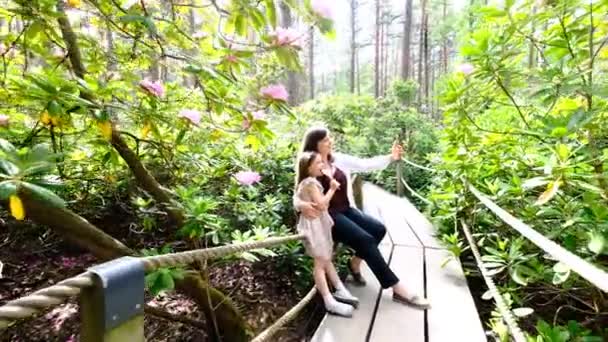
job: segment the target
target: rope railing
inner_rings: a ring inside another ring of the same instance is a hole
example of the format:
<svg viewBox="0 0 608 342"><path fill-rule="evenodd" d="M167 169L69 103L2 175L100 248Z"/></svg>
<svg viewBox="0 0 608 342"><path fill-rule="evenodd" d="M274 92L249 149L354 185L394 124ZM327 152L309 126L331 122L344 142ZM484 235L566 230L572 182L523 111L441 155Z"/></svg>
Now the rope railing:
<svg viewBox="0 0 608 342"><path fill-rule="evenodd" d="M473 254L477 265L488 288L496 304L496 306L503 320L507 326L515 342L526 342L525 335L519 327L515 318L512 312L506 304L503 298L486 268L483 264L482 258L480 253L469 229L464 220L460 220L463 231Z"/></svg>
<svg viewBox="0 0 608 342"><path fill-rule="evenodd" d="M402 161L408 164L417 168L431 172L436 172L436 170L431 168L420 165L405 158L401 158Z"/></svg>
<svg viewBox="0 0 608 342"><path fill-rule="evenodd" d="M236 253L262 248L266 248L294 241L304 240L304 235L289 235L291 236L269 238L262 241L235 244L210 248L160 255L145 257L141 259L147 272L153 271L160 268L169 267L173 267L190 264L198 260L207 260L221 257Z"/></svg>
<svg viewBox="0 0 608 342"><path fill-rule="evenodd" d="M573 271L601 290L608 293L608 273L569 251L546 237L535 230L500 207L477 189L469 183L465 183L469 189L477 199L504 222L533 243L542 250L547 253L560 262L566 265Z"/></svg>
<svg viewBox="0 0 608 342"><path fill-rule="evenodd" d="M407 188L410 193L419 199L427 204L432 204L432 202L421 195L412 188L409 185L405 180L404 178L401 178L401 181L403 185Z"/></svg>
<svg viewBox="0 0 608 342"><path fill-rule="evenodd" d="M84 288L89 287L93 285L93 279L91 273L86 272L79 275L62 281L54 285L37 291L31 294L8 302L0 307L0 329L4 329L9 326L12 322L29 317L43 310L59 305L68 299L81 293Z"/></svg>
<svg viewBox="0 0 608 342"><path fill-rule="evenodd" d="M80 295L84 289L94 285L94 275L90 272L85 272L77 276L62 281L52 286L37 291L31 294L8 302L0 307L0 329L4 329L17 320L28 318L35 314L59 305L74 296ZM292 241L298 241L304 239L304 235L291 235L284 237L276 237L254 242L242 243L197 250L140 258L146 272L151 272L164 267L174 267L187 265L197 260L218 258L235 253L276 246Z"/></svg>
<svg viewBox="0 0 608 342"><path fill-rule="evenodd" d="M288 311L280 318L273 324L253 339L252 342L263 342L268 341L272 337L286 324L295 318L306 306L315 296L317 292L316 288L313 287L303 299L297 304Z"/></svg>

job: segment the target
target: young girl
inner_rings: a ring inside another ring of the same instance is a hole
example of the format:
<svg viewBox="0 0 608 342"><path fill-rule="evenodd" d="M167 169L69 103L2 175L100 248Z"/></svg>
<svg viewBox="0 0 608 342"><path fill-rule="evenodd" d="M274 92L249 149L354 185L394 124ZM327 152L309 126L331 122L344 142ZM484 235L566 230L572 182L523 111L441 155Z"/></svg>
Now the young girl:
<svg viewBox="0 0 608 342"><path fill-rule="evenodd" d="M323 163L320 155L315 152L305 152L299 157L298 166L296 196L303 201L314 202L322 213L317 219L310 219L300 215L297 227L299 232L307 238L304 243L308 254L314 258L314 278L316 286L322 297L327 311L330 313L351 318L353 309L360 302L346 288L341 281L331 260L333 252L332 228L334 223L327 210L330 201L340 184L332 178L327 194L323 194L323 187L316 178L322 176ZM333 296L329 290L326 275L336 290Z"/></svg>

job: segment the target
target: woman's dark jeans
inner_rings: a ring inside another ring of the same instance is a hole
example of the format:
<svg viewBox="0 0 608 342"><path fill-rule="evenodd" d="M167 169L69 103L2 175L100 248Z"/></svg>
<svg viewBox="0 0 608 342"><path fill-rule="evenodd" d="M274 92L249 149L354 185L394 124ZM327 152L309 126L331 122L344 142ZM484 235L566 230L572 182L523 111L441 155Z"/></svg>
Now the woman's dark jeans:
<svg viewBox="0 0 608 342"><path fill-rule="evenodd" d="M370 216L365 214L354 208L350 208L345 211L337 213L330 213L334 221L334 226L332 232L334 241L343 243L355 250L356 255L364 260L381 284L382 288L386 289L396 284L399 280L396 275L392 272L378 249L378 245L386 234L386 228L382 223Z"/></svg>

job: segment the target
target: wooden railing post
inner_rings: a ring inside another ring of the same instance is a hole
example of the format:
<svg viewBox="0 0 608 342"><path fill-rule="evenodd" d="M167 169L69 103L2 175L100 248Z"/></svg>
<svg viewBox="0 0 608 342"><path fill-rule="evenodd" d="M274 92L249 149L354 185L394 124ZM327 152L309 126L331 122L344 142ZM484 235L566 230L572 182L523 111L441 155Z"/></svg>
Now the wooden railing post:
<svg viewBox="0 0 608 342"><path fill-rule="evenodd" d="M88 270L94 274L94 286L83 290L80 297L81 331L80 341L85 342L144 342L144 298L145 274L143 264L138 258L130 257L124 257L94 267Z"/></svg>
<svg viewBox="0 0 608 342"><path fill-rule="evenodd" d="M404 192L402 180L403 175L402 174L402 162L398 161L396 165L396 187L397 195L398 197L402 197Z"/></svg>
<svg viewBox="0 0 608 342"><path fill-rule="evenodd" d="M353 179L352 187L354 200L355 200L355 204L358 209L363 210L363 203L362 184L363 182L361 177L359 175L355 175Z"/></svg>

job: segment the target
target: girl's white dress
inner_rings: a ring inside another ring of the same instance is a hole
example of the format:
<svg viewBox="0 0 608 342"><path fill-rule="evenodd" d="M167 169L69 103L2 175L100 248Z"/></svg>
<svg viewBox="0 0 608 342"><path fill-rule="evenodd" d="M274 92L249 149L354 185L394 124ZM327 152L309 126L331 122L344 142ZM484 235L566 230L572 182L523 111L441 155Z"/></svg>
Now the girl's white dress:
<svg viewBox="0 0 608 342"><path fill-rule="evenodd" d="M300 215L297 227L298 232L306 237L304 243L307 253L311 256L317 258L322 258L331 261L333 249L333 241L331 232L334 223L327 210L324 210L318 218L314 219L310 219ZM319 181L312 177L308 177L299 184L297 189L296 196L300 201L313 202L312 194L312 190L315 186L323 195L323 187Z"/></svg>

